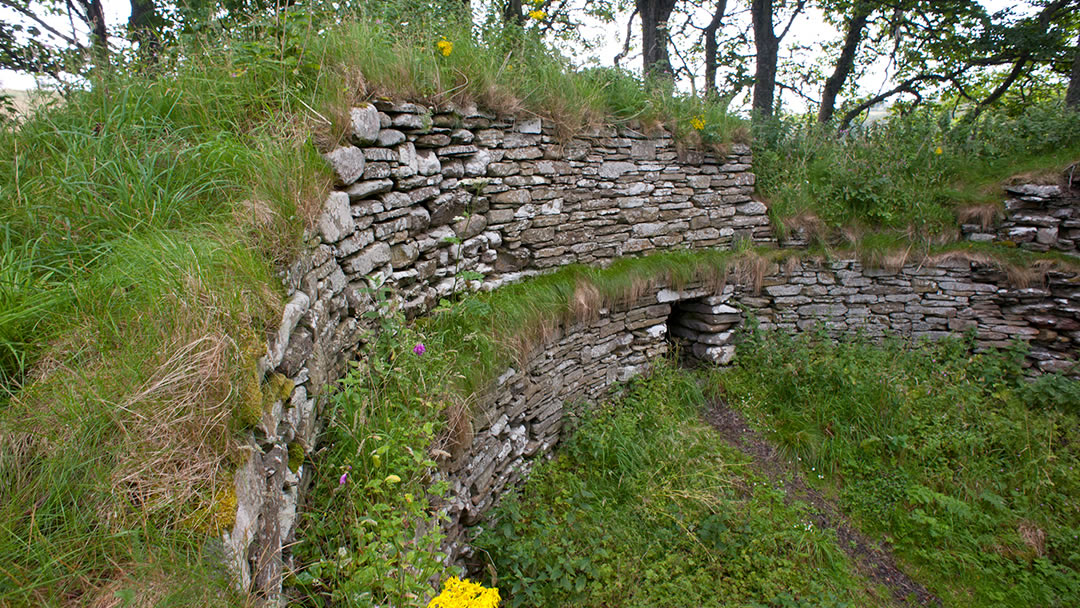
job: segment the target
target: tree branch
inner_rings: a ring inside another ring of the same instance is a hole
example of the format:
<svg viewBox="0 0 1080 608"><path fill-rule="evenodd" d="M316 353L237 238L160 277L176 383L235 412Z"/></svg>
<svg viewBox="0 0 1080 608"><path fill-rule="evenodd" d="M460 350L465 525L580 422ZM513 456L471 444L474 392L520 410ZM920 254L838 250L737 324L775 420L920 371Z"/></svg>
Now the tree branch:
<svg viewBox="0 0 1080 608"><path fill-rule="evenodd" d="M624 41L622 51L615 56L614 61L614 65L619 68L621 60L624 59L629 52L630 43L632 36L633 19L639 13L636 5L630 16L627 23L626 35Z"/></svg>
<svg viewBox="0 0 1080 608"><path fill-rule="evenodd" d="M849 126L851 121L868 108L897 94L905 92L915 95L919 95L913 85L919 82L930 81L937 81L950 80L955 78L955 74L944 75L932 74L921 74L905 80L892 89L879 94L859 104L854 108L846 113L842 119L840 125L840 129L845 129Z"/></svg>
<svg viewBox="0 0 1080 608"><path fill-rule="evenodd" d="M29 18L45 30L71 45L81 49L82 45L75 39L60 32L42 20L26 8L19 4L6 0L0 0L0 6L5 6Z"/></svg>
<svg viewBox="0 0 1080 608"><path fill-rule="evenodd" d="M794 21L804 8L807 0L799 0L799 1L781 34L776 39L779 43L787 34L792 26Z"/></svg>

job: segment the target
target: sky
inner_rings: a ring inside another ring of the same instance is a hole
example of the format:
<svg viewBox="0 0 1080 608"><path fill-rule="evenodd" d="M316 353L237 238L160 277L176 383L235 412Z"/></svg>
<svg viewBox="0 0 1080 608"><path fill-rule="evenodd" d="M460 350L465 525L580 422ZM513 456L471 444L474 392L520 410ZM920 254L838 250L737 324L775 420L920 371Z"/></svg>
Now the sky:
<svg viewBox="0 0 1080 608"><path fill-rule="evenodd" d="M839 39L840 34L834 27L824 22L820 12L812 9L795 22L785 44L789 41L810 47L810 50L800 53L796 59L801 62L814 62L822 56L821 44ZM622 15L617 25L599 23L587 25L586 36L599 42L597 48L591 55L592 63L611 66L614 57L621 49L626 29L626 16ZM130 0L104 0L103 4L108 22L112 30L122 30L130 11ZM874 65L858 83L863 93L872 93L885 89L890 81L885 65ZM30 89L35 87L35 79L31 76L6 70L0 70L0 89ZM982 4L992 12L1022 4L1012 0L981 0ZM806 110L807 101L787 93L782 102L787 109L797 111ZM65 32L71 31L71 23L65 18L56 18L54 26ZM20 17L5 8L0 8L0 19L11 20ZM640 67L640 56L623 62L623 66ZM733 108L745 104L747 94L734 101ZM635 21L634 29L639 38L640 25ZM85 40L87 32L81 31L79 36ZM707 21L707 17L696 20L700 23ZM702 83L699 74L698 87Z"/></svg>

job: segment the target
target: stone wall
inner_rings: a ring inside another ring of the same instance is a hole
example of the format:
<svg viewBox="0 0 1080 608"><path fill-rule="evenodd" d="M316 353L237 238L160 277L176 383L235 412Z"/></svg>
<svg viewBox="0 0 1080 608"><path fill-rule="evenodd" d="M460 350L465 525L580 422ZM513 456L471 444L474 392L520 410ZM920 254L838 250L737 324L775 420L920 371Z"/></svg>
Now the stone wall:
<svg viewBox="0 0 1080 608"><path fill-rule="evenodd" d="M1075 188L1068 189L1057 185L1043 185L1025 184L1006 187L1006 191L1012 196L1005 201L1004 217L989 227L978 224L961 224L961 231L966 239L979 242L996 241L1011 242L1022 248L1042 252L1054 250L1080 257L1080 192ZM1076 185L1080 187L1080 176L1076 176Z"/></svg>
<svg viewBox="0 0 1080 608"><path fill-rule="evenodd" d="M240 588L276 598L295 532L296 510L309 474L303 464L295 472L288 467L290 448L309 454L317 441L322 403L371 328L364 313L378 309L370 288L390 287L394 300L413 316L425 313L442 297L470 289L489 289L571 263L604 265L617 258L675 248L730 248L738 239L771 243L765 206L751 198L754 183L748 147L734 144L725 158L678 150L668 134L605 128L562 141L539 119L515 120L474 112L423 108L409 104L382 104L353 109L351 142L326 154L337 180L303 254L283 277L289 295L280 326L260 364L268 406L249 438L243 463L236 474L237 513L233 528L223 535L226 558ZM767 270L760 291L732 283L719 292L695 285L677 292L657 286L625 306L568 327L504 375L480 405L471 444L441 467L453 488L444 507L450 516L448 552L459 552L462 527L477 520L500 494L558 441L564 404L593 400L613 382L630 377L668 349L668 333L697 358L725 364L736 354L732 337L746 310L767 326L801 331L823 322L831 333L850 331L932 338L973 327L984 346L1001 346L1013 337L1033 343L1033 363L1041 370L1062 369L1076 359L1080 328L1080 278L1052 272L1042 285L1020 289L994 269L964 263L934 267L910 265L893 272L865 268L853 261L793 264Z"/></svg>
<svg viewBox="0 0 1080 608"><path fill-rule="evenodd" d="M617 308L600 310L598 318L561 328L549 341L524 358L524 363L508 369L498 379L490 395L481 401L474 417L471 444L452 461L439 464L450 484L447 502L440 506L449 517L446 524L448 557L457 560L467 548L462 537L465 527L479 522L484 513L495 503L502 492L527 474L536 458L549 454L559 440L564 418L564 406L595 401L614 382L627 380L647 369L649 362L669 351L665 338L671 307L670 301L658 301L656 291L650 291L636 301Z"/></svg>
<svg viewBox="0 0 1080 608"><path fill-rule="evenodd" d="M312 452L319 430L319 413L328 388L340 378L369 328L363 314L377 308L369 295L373 286L389 287L409 315L423 314L442 297L470 289L488 289L572 263L604 265L619 257L677 248L730 247L739 238L765 244L772 238L764 204L751 199L754 182L747 145L732 145L726 157L678 150L669 133L646 134L627 128L600 128L570 139L559 139L541 119L515 120L478 112L381 103L352 109L350 141L325 155L337 179L302 255L283 277L289 297L280 326L259 365L272 403L248 440L246 460L235 476L238 507L234 527L223 536L226 558L240 588L275 594L289 556L280 549L293 541L297 504L305 485L306 469L289 470L289 448ZM282 386L292 391L277 398L272 397Z"/></svg>
<svg viewBox="0 0 1080 608"><path fill-rule="evenodd" d="M1073 273L1050 272L1040 284L1018 288L1005 273L995 268L961 259L945 259L933 264L910 264L895 270L868 268L853 260L814 263L800 262L774 271L763 278L761 293L738 292L736 301L759 318L762 328L799 332L823 325L831 336L860 331L871 338L889 334L915 339L934 339L974 329L977 343L984 348L1006 347L1015 339L1031 344L1030 362L1041 372L1068 371L1076 362L1080 347L1080 276Z"/></svg>

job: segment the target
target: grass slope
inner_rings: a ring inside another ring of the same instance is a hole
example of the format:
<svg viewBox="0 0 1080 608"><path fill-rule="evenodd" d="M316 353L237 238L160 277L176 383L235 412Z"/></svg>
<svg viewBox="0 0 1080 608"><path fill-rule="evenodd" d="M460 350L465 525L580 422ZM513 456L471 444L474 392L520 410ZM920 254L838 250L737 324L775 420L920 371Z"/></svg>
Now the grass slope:
<svg viewBox="0 0 1080 608"><path fill-rule="evenodd" d="M815 527L808 504L787 499L783 486L750 469L748 457L721 441L701 419L703 375L679 370L668 361L658 361L648 376L633 381L602 404L572 416L573 431L556 459L538 466L520 492L505 499L474 541L510 606L865 606L890 605L887 595L862 578L837 544L836 532Z"/></svg>
<svg viewBox="0 0 1080 608"><path fill-rule="evenodd" d="M801 462L810 480L819 482L864 529L889 541L897 553L912 565L912 573L950 606L1071 606L1080 601L1080 556L1076 551L1080 522L1077 499L1080 494L1079 382L1048 375L1031 384L1021 377L1021 352L973 354L970 344L958 339L914 346L895 341L879 347L860 341L836 343L810 335L794 338L776 334L755 336L741 344L735 370L713 375L714 386L736 407L741 409L794 460Z"/></svg>

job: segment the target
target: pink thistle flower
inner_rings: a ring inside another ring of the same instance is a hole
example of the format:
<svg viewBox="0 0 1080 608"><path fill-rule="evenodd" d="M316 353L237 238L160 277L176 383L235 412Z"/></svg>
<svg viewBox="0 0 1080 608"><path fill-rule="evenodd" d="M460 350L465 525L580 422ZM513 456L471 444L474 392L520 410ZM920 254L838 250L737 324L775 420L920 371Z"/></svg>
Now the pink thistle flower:
<svg viewBox="0 0 1080 608"><path fill-rule="evenodd" d="M423 343L417 343L413 349L413 351L417 356L422 355L427 351Z"/></svg>

